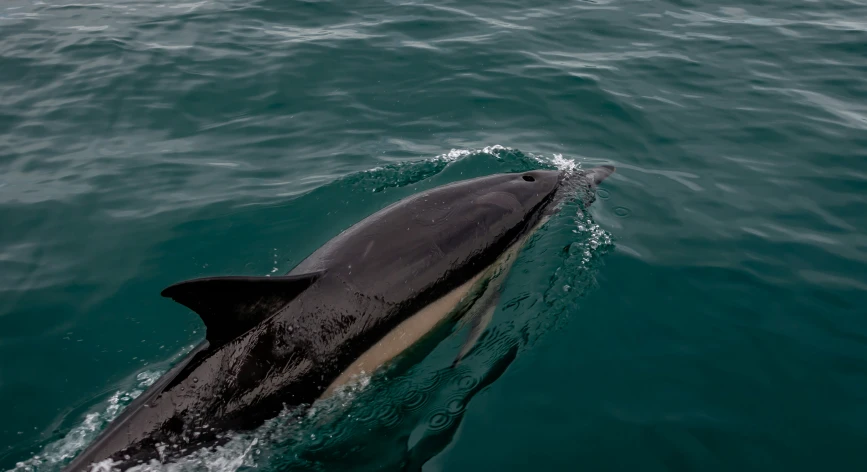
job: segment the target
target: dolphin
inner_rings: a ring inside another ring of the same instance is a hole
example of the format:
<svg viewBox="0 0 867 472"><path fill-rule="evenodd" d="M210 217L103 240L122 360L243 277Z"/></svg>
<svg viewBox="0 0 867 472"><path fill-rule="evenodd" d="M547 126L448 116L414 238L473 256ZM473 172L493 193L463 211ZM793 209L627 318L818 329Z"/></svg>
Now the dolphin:
<svg viewBox="0 0 867 472"><path fill-rule="evenodd" d="M227 432L253 429L287 408L304 408L332 394L360 373L371 373L402 353L435 328L460 315L470 319L470 333L455 362L465 356L486 325L497 302L499 286L525 240L555 212L563 196L580 190L585 206L593 202L596 186L615 170L611 165L569 173L547 170L492 175L453 183L412 195L363 219L323 245L284 276L270 277L225 276L192 279L169 286L161 293L197 313L206 326L206 339L134 401L64 470L71 472L86 470L94 463L122 469L155 459L166 461L224 442Z"/></svg>

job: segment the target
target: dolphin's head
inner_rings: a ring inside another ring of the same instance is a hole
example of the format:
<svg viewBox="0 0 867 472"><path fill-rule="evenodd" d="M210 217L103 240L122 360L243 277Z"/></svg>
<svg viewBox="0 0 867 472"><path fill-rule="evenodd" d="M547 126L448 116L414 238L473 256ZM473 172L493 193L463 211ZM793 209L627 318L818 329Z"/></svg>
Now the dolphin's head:
<svg viewBox="0 0 867 472"><path fill-rule="evenodd" d="M529 214L544 205L539 204L551 201L557 202L565 198L577 197L581 199L586 209L594 200L597 186L615 171L614 166L604 165L595 168L575 170L571 172L551 170L539 170L503 175L507 180L506 182L496 181L496 187L490 190L504 191L512 196L521 206L525 215ZM553 208L550 204L546 206Z"/></svg>
<svg viewBox="0 0 867 472"><path fill-rule="evenodd" d="M541 203L549 201L559 187L563 177L562 171L546 170L535 170L521 173L507 174L509 180L503 185L498 185L498 190L504 191L512 195L523 208L523 213L527 214L538 208Z"/></svg>

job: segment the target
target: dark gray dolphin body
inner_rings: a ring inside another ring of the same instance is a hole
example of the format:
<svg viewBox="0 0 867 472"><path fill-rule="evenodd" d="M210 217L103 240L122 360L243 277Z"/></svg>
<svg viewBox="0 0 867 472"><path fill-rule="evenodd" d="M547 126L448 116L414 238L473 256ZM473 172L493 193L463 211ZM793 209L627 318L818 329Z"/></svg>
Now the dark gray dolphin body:
<svg viewBox="0 0 867 472"><path fill-rule="evenodd" d="M596 185L615 169L607 166L579 172L567 179L557 170L494 175L450 184L406 198L366 218L326 243L283 277L219 277L196 279L169 286L162 293L198 313L207 327L207 339L131 404L66 470L85 470L90 464L110 459L121 469L153 458L172 459L219 441L225 431L251 429L278 415L282 409L309 405L343 382L352 369L375 368L406 347L388 340L397 329L416 337L441 319L495 261L525 238L553 208L565 180L584 188L588 205Z"/></svg>

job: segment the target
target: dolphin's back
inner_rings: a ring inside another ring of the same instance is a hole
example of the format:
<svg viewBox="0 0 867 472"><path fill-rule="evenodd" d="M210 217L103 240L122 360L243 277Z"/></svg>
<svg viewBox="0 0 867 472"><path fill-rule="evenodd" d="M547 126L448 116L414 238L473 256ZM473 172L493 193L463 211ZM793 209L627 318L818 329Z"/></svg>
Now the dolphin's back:
<svg viewBox="0 0 867 472"><path fill-rule="evenodd" d="M337 276L368 294L376 294L394 303L417 297L428 288L444 281L444 274L462 273L451 284L465 280L491 262L502 250L528 223L533 213L524 211L521 203L507 189L526 183L511 173L460 182L420 193L383 209L346 230L313 253L288 274L301 274L325 270L331 276ZM450 284L446 283L441 289L448 290Z"/></svg>

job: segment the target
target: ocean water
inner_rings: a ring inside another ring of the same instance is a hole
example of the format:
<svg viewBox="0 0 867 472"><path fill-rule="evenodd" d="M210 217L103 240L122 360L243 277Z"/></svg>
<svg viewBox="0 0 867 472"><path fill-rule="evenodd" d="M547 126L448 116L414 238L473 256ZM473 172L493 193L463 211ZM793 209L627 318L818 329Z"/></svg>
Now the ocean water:
<svg viewBox="0 0 867 472"><path fill-rule="evenodd" d="M529 243L509 275L493 323L469 358L458 369L447 369L462 340L462 332L446 337L428 355L361 379L337 397L301 417L290 411L253 432L237 432L224 448L143 469L160 471L529 470L866 470L867 429L867 4L864 0L699 2L690 0L384 1L207 0L185 3L144 0L7 0L0 4L0 471L57 472L136 396L203 337L203 325L193 313L158 296L161 289L182 279L207 275L262 275L285 272L342 229L396 200L432 186L496 172L616 165L589 212L572 202Z"/></svg>

